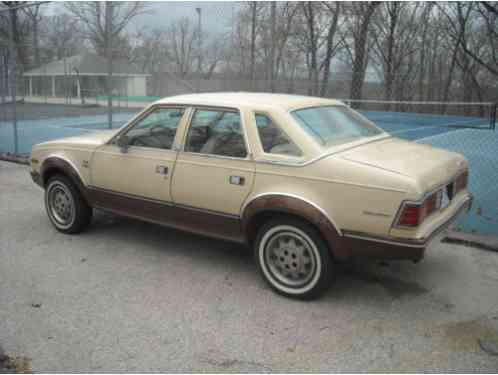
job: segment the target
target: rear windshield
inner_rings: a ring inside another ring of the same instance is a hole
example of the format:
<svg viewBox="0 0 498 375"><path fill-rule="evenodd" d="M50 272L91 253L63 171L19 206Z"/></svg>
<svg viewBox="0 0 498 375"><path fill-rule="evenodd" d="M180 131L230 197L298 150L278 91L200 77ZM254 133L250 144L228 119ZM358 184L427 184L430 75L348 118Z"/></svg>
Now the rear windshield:
<svg viewBox="0 0 498 375"><path fill-rule="evenodd" d="M292 112L292 116L296 119L301 128L311 135L317 142L326 147L345 143L357 140L361 138L377 136L384 133L381 129L377 128L374 124L355 111L345 106L325 106L321 107L314 107L296 110Z"/></svg>

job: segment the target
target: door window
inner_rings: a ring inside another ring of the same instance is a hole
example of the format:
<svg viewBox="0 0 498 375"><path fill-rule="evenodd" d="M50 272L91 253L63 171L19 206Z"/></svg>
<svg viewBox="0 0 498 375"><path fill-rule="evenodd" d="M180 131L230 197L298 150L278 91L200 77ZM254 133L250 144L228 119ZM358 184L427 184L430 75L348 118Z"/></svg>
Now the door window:
<svg viewBox="0 0 498 375"><path fill-rule="evenodd" d="M136 123L126 134L129 138L129 144L133 146L137 146L161 149L170 150L172 147L178 126L184 113L184 108L157 108Z"/></svg>
<svg viewBox="0 0 498 375"><path fill-rule="evenodd" d="M299 149L281 129L278 125L273 122L271 118L263 114L255 114L255 119L260 140L263 149L265 153L278 154L296 156L301 156L301 152Z"/></svg>
<svg viewBox="0 0 498 375"><path fill-rule="evenodd" d="M232 157L238 157L243 158L247 156L247 152L242 129L240 114L234 111L214 110L196 110L192 118L185 147L185 151L194 153L209 154Z"/></svg>

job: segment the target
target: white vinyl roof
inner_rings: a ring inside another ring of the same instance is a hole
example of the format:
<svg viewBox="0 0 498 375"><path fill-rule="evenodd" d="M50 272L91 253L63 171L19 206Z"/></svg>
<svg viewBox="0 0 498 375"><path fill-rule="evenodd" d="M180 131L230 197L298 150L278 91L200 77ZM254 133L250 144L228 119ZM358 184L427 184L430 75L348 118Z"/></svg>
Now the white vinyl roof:
<svg viewBox="0 0 498 375"><path fill-rule="evenodd" d="M275 106L285 110L305 107L329 105L345 105L341 101L332 99L298 95L267 93L245 92L219 92L215 93L207 93L191 94L167 97L155 102L158 104L190 104L195 105L232 106L237 107L241 105L260 106Z"/></svg>

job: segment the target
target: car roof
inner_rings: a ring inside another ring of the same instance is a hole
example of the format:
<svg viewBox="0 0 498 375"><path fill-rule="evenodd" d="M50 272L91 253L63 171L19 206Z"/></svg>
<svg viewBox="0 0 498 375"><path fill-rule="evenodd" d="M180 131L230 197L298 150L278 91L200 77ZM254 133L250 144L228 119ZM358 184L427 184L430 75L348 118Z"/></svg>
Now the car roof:
<svg viewBox="0 0 498 375"><path fill-rule="evenodd" d="M247 92L219 92L215 93L202 93L190 94L166 97L157 101L156 104L181 104L204 105L222 106L229 107L231 106L238 107L242 105L257 107L278 107L285 110L289 110L299 108L315 106L332 105L345 105L341 101L332 99L298 95L267 93Z"/></svg>

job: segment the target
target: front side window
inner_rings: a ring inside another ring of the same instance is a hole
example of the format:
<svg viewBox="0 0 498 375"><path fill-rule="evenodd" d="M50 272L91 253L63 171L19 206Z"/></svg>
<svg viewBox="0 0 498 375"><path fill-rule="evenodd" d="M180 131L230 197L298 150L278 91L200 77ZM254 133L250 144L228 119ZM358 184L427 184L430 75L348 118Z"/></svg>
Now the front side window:
<svg viewBox="0 0 498 375"><path fill-rule="evenodd" d="M325 106L323 107L313 107L293 111L292 115L302 129L312 136L317 142L326 147L334 145L342 144L360 139L366 137L371 137L383 134L383 131L378 128L372 123L358 113L345 106Z"/></svg>
<svg viewBox="0 0 498 375"><path fill-rule="evenodd" d="M128 136L130 145L162 149L171 149L173 144L178 126L184 113L184 108L157 108L140 120L125 134Z"/></svg>
<svg viewBox="0 0 498 375"><path fill-rule="evenodd" d="M196 153L245 158L247 154L242 128L240 114L236 112L221 110L203 110L197 109L192 118L188 133L185 147L185 151Z"/></svg>
<svg viewBox="0 0 498 375"><path fill-rule="evenodd" d="M255 114L255 119L258 132L262 147L265 153L286 155L295 156L301 156L301 152L298 148L280 128L278 125L273 122L271 118L263 114Z"/></svg>

